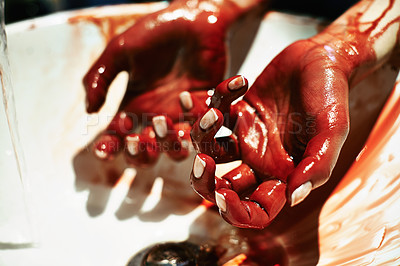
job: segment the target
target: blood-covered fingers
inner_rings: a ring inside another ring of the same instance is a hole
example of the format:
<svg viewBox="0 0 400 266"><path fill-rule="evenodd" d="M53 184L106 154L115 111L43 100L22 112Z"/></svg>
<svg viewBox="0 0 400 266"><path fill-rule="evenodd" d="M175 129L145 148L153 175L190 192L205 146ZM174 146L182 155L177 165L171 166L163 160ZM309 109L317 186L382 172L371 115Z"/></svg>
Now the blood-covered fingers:
<svg viewBox="0 0 400 266"><path fill-rule="evenodd" d="M232 102L236 100L245 94L248 88L248 83L247 79L240 75L237 75L226 80L220 83L216 88L209 105L210 108L216 108L221 111L224 115L225 120L225 124L229 127L234 124L234 119L229 119L230 110Z"/></svg>
<svg viewBox="0 0 400 266"><path fill-rule="evenodd" d="M254 192L250 196L249 200L256 203L263 208L263 210L267 213L269 217L269 221L263 221L259 225L264 227L275 218L284 206L286 202L286 183L283 182L277 179L270 179L261 183Z"/></svg>
<svg viewBox="0 0 400 266"><path fill-rule="evenodd" d="M241 199L248 197L256 189L258 184L257 179L252 169L247 164L241 164L240 166L232 170L223 176L215 178L215 197L216 203L221 213L227 221L236 226L243 224L249 223L249 215L246 210L246 205L241 204ZM261 215L265 217L265 214Z"/></svg>
<svg viewBox="0 0 400 266"><path fill-rule="evenodd" d="M210 156L218 163L230 161L237 159L239 155L239 150L236 138L234 135L232 135L221 138L216 139L215 136L221 127L223 123L223 116L221 112L217 109L211 107L193 126L191 132L191 136L193 144L197 152L206 154Z"/></svg>
<svg viewBox="0 0 400 266"><path fill-rule="evenodd" d="M229 223L235 226L243 228L255 228L260 229L265 227L270 221L268 214L264 211L262 207L256 203L248 200L241 200L237 193L235 191L228 189L219 189L215 194L217 205L219 208L221 216Z"/></svg>
<svg viewBox="0 0 400 266"><path fill-rule="evenodd" d="M229 114L230 110L230 106L232 102L239 98L240 96L244 95L248 88L248 83L247 79L240 75L237 75L226 80L222 82L217 86L215 90L209 90L206 94L202 91L196 91L192 92L184 91L179 94L180 102L185 115L185 119L189 121L195 120L202 116L208 108L215 108L220 110L224 115ZM207 99L209 100L208 107L207 104Z"/></svg>
<svg viewBox="0 0 400 266"><path fill-rule="evenodd" d="M131 117L130 117L124 112L118 112L114 117L106 129L99 137L95 142L94 146L94 153L97 158L106 160L113 159L116 154L122 149L123 145L123 139L127 134L131 133L135 126Z"/></svg>
<svg viewBox="0 0 400 266"><path fill-rule="evenodd" d="M106 129L106 132L110 134L115 134L122 138L126 137L125 136L133 131L135 126L132 117L127 114L126 112L122 111L116 114Z"/></svg>
<svg viewBox="0 0 400 266"><path fill-rule="evenodd" d="M216 165L214 160L209 156L205 154L198 154L195 158L191 174L191 184L194 190L201 196L205 199L215 203L215 175Z"/></svg>
<svg viewBox="0 0 400 266"><path fill-rule="evenodd" d="M232 189L237 193L242 195L243 194L249 193L256 188L258 184L257 179L252 169L246 164L241 164L240 166L234 169L226 174L220 178L216 179L215 183L216 191L223 188Z"/></svg>
<svg viewBox="0 0 400 266"><path fill-rule="evenodd" d="M157 162L160 152L160 148L157 142L156 136L154 131L152 127L148 126L139 134L130 134L125 137L125 155L126 161L130 164L137 166L144 167L152 166Z"/></svg>
<svg viewBox="0 0 400 266"><path fill-rule="evenodd" d="M227 188L216 189L215 196L215 200L219 208L221 214L224 219L233 225L244 228L254 228L261 229L266 227L276 216L286 203L286 185L282 182L276 179L272 179L263 182L249 195L240 195L234 190Z"/></svg>
<svg viewBox="0 0 400 266"><path fill-rule="evenodd" d="M98 111L104 102L107 94L108 88L118 73L126 69L128 62L127 57L123 55L122 43L121 40L122 36L118 36L111 40L104 51L98 59L92 66L85 76L83 82L86 92L86 103L87 112L90 113Z"/></svg>
<svg viewBox="0 0 400 266"><path fill-rule="evenodd" d="M158 143L160 147L161 151L166 152L172 159L177 160L181 160L187 158L189 154L189 129L184 123L178 124L175 126L170 118L161 114L160 116L155 116L152 120L154 129Z"/></svg>
<svg viewBox="0 0 400 266"><path fill-rule="evenodd" d="M253 171L248 165L243 164L221 177L216 177L215 174L216 167L215 162L211 157L205 154L198 154L194 161L191 176L191 184L195 191L201 196L217 205L223 218L234 226L245 228L254 228L261 229L267 226L277 215L286 203L286 184L277 179L267 179L260 184Z"/></svg>
<svg viewBox="0 0 400 266"><path fill-rule="evenodd" d="M192 97L189 91L184 91L179 94L180 102L182 106L182 109L186 111L190 111L192 110L194 106Z"/></svg>
<svg viewBox="0 0 400 266"><path fill-rule="evenodd" d="M110 160L114 159L117 154L118 154L122 147L122 141L120 137L116 135L108 134L102 134L96 141L93 146L93 151L95 156L100 159L105 160Z"/></svg>
<svg viewBox="0 0 400 266"><path fill-rule="evenodd" d="M288 177L288 198L290 201L291 206L297 205L305 199L312 190L324 184L330 177L339 155L341 149L348 133L348 129L347 125L342 127L333 129L329 129L319 133L309 141L302 159L291 174Z"/></svg>
<svg viewBox="0 0 400 266"><path fill-rule="evenodd" d="M199 152L205 153L212 156L212 146L215 142L214 136L218 131L221 127L223 122L223 117L220 111L212 108L207 111L201 118L196 121L192 128L191 132L191 136L195 149Z"/></svg>
<svg viewBox="0 0 400 266"><path fill-rule="evenodd" d="M336 164L340 152L349 132L349 115L346 97L338 97L338 102L327 107L315 117L315 123L314 134L310 135L304 152L299 163L287 178L288 186L288 197L291 207L303 201L313 189L317 188L327 182ZM333 87L331 91L340 91L340 88Z"/></svg>
<svg viewBox="0 0 400 266"><path fill-rule="evenodd" d="M208 108L206 102L206 101L209 96L203 91L198 91L192 92L184 91L179 94L179 96L181 107L183 111L183 115L184 121L188 122L192 124L202 115L206 112Z"/></svg>

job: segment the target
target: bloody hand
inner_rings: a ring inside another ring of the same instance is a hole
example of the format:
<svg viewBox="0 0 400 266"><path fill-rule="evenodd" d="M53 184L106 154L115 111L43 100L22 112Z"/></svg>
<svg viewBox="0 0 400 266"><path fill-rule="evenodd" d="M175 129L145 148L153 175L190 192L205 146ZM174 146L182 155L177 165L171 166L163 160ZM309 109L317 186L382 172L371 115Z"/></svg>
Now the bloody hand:
<svg viewBox="0 0 400 266"><path fill-rule="evenodd" d="M177 123L184 121L195 121L206 109L207 90L216 86L223 78L226 66L225 40L228 27L234 19L235 7L232 3L218 6L213 2L188 5L184 2L174 1L164 10L145 16L125 32L113 38L104 51L88 72L84 78L87 100L87 109L89 113L96 112L104 103L109 85L120 71L129 72L129 81L126 92L117 114L95 145L95 152L99 158L110 159L126 144L128 161L142 165L147 165L155 162L162 147L167 148L172 158L181 159L187 155L187 150L181 150L180 140L188 139L188 127ZM142 134L131 134L139 123L145 128ZM171 151L170 148L178 148Z"/></svg>
<svg viewBox="0 0 400 266"><path fill-rule="evenodd" d="M264 228L273 220L288 200L292 206L303 200L311 190L325 183L329 178L349 130L348 97L348 82L350 71L346 60L327 45L322 45L310 39L296 42L281 52L267 67L246 94L243 100L227 109L226 97L221 97L220 90L227 86L226 82L218 86L212 100L212 108L193 125L191 136L199 153L195 159L191 179L194 189L204 198L217 204L224 219L235 226L249 228ZM243 164L221 177L215 177L215 164L241 158ZM229 127L234 134L225 140L213 138L222 125Z"/></svg>

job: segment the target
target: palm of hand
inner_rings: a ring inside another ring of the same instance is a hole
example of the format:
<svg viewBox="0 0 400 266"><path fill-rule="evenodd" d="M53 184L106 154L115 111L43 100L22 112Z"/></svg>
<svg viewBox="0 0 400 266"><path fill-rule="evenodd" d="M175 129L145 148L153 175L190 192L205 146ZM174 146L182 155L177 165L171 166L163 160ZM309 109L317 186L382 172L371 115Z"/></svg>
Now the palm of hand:
<svg viewBox="0 0 400 266"><path fill-rule="evenodd" d="M168 20L177 10L165 10L147 16L139 21L124 33L114 38L108 45L105 51L86 76L84 81L87 92L88 106L88 112L96 111L104 101L106 91L110 83L118 73L125 70L129 72L129 81L126 93L119 110L140 116L144 114L166 114L174 121L178 121L178 116L182 111L179 101L179 94L183 91L196 92L191 95L198 98L202 108L206 108L204 101L207 96L207 90L213 88L222 80L225 70L226 61L225 42L226 27L222 21L211 25L207 20L209 14L205 12L196 12L196 19L191 21L186 18L189 14Z"/></svg>
<svg viewBox="0 0 400 266"><path fill-rule="evenodd" d="M159 42L153 47L148 47L133 59L130 60L134 62L131 68L137 70L131 72L131 76L132 80L129 84L126 97L122 105L124 110L138 114L147 113L166 114L174 121L178 121L178 115L187 110L182 110L179 101L179 94L184 91L192 92L192 96L197 98L202 105L204 111L206 107L205 100L207 97L207 90L213 88L222 80L225 69L226 60L225 53L224 35L220 34L216 38L215 28L205 29L201 34L192 30L189 34L185 34L176 29L176 25L170 25L173 29L179 31L170 35L178 37L171 40L166 39L165 43ZM214 36L211 41L210 36Z"/></svg>
<svg viewBox="0 0 400 266"><path fill-rule="evenodd" d="M244 101L248 104L241 103L234 108L234 112L248 113L242 122L247 126L240 129L241 122L238 118L238 128L237 132L244 162L250 165L255 171L268 176L273 176L285 181L287 177L294 168L294 164L299 164L303 158L309 142L324 131L346 128L348 124L347 97L347 78L343 73L340 64L334 64L322 47L303 41L294 44L281 53L268 67L245 96ZM249 139L258 140L258 146L251 145L256 141L249 141ZM256 133L257 138L253 137Z"/></svg>
<svg viewBox="0 0 400 266"><path fill-rule="evenodd" d="M231 127L236 136L240 154L236 157L242 160L242 165L223 176L216 178L213 159L205 154L199 154L195 161L203 161L205 166L202 176L198 178L199 174L192 174L192 185L197 192L218 205L222 215L228 222L240 227L262 228L268 225L283 207L288 196L292 205L298 203L299 198L294 191L309 181L312 189L324 183L329 177L348 132L348 111L347 100L348 78L345 74L346 64L342 64L339 57L333 58L327 49L310 41L299 41L288 47L271 62L247 93L243 100L232 106L230 111ZM201 144L202 139L192 131L192 138ZM215 186L203 180L215 178ZM223 119L222 114L216 111L219 121ZM214 130L204 134L215 134Z"/></svg>
<svg viewBox="0 0 400 266"><path fill-rule="evenodd" d="M113 158L116 153L120 151L123 144L128 145L126 137L136 141L131 147L143 145L147 148L139 155L136 148L128 148L128 161L133 164L144 165L150 165L156 161L159 151L154 151L157 139L171 147L182 140L188 138L187 130L181 130L181 125L172 126L167 120L173 123L192 122L207 108L205 101L208 96L207 91L215 86L222 80L225 70L226 60L225 41L227 26L227 22L222 18L216 21L209 19L215 12L171 4L168 8L146 16L139 20L125 32L113 38L99 58L85 76L84 81L87 98L87 109L89 113L97 111L104 103L109 85L120 71L127 71L129 75L129 80L126 92L119 108L119 112L96 143L94 151L97 156L104 159ZM152 123L156 116L161 123L160 129L168 127L169 136L155 136ZM172 158L182 159L187 156L187 151L181 151L181 148L168 151ZM141 135L131 134L138 124L142 124L145 128ZM192 92L184 105L179 96L183 91Z"/></svg>
<svg viewBox="0 0 400 266"><path fill-rule="evenodd" d="M277 178L285 182L288 174L293 168L292 157L286 151L280 138L280 132L277 126L277 121L271 121L271 118L267 121L262 121L260 114L257 114L254 108L244 101L240 101L234 108L236 112L240 112L241 116L237 120L236 129L235 131L238 141L242 162L248 165L256 174L261 182L271 178Z"/></svg>

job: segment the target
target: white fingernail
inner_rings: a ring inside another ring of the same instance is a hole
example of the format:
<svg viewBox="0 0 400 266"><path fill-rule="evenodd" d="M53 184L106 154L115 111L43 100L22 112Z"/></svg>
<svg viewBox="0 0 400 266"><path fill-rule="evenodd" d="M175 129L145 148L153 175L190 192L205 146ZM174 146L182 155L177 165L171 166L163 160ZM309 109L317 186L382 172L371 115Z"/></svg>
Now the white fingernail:
<svg viewBox="0 0 400 266"><path fill-rule="evenodd" d="M241 88L245 85L245 80L243 76L239 76L232 80L228 83L228 88L231 90L237 90Z"/></svg>
<svg viewBox="0 0 400 266"><path fill-rule="evenodd" d="M96 148L95 151L96 156L101 159L105 159L107 157L107 153L103 150L100 150Z"/></svg>
<svg viewBox="0 0 400 266"><path fill-rule="evenodd" d="M193 108L193 102L190 93L186 91L184 91L180 93L179 96L181 103L186 110L189 110Z"/></svg>
<svg viewBox="0 0 400 266"><path fill-rule="evenodd" d="M307 181L307 182L298 187L292 194L291 199L291 205L292 207L296 205L301 202L308 196L312 189L312 183L309 181Z"/></svg>
<svg viewBox="0 0 400 266"><path fill-rule="evenodd" d="M212 126L218 119L218 117L214 109L210 109L202 118L200 121L200 127L204 130L205 130Z"/></svg>
<svg viewBox="0 0 400 266"><path fill-rule="evenodd" d="M138 154L139 152L139 137L137 136L132 136L134 137L128 136L126 138L127 148L130 155L134 156Z"/></svg>
<svg viewBox="0 0 400 266"><path fill-rule="evenodd" d="M205 161L204 161L197 155L195 158L193 168L193 174L196 178L200 178L202 175L204 171L204 169L206 165Z"/></svg>
<svg viewBox="0 0 400 266"><path fill-rule="evenodd" d="M215 192L215 195L216 203L221 212L226 212L226 202L225 197L221 194L217 192Z"/></svg>
<svg viewBox="0 0 400 266"><path fill-rule="evenodd" d="M156 116L152 119L155 131L158 136L158 137L163 138L167 135L167 126L165 116Z"/></svg>

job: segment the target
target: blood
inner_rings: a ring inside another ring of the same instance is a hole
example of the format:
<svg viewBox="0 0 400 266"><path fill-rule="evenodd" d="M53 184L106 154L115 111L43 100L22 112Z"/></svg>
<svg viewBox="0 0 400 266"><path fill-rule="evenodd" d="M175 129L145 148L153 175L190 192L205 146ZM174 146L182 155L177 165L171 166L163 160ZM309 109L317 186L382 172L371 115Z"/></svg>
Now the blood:
<svg viewBox="0 0 400 266"><path fill-rule="evenodd" d="M388 5L378 17L371 21L361 22L363 15L373 7L372 5L373 1L367 3L365 12L352 12L347 16L347 20L345 32L346 40L343 40L356 49L354 51L358 56L351 56L348 54L347 58L349 62L352 62L353 68L369 62L376 62L376 56L373 47L377 40L394 24L400 21L400 15L394 18L385 25L377 32L373 34L373 33L377 28L380 23L394 6L394 0L390 0ZM361 1L351 9L362 9L362 5L366 5L364 1ZM340 28L338 32L330 32L330 34L340 38L343 34ZM397 44L399 40L400 30L397 33ZM369 25L366 29L362 28Z"/></svg>
<svg viewBox="0 0 400 266"><path fill-rule="evenodd" d="M131 15L126 15L114 16L116 15L108 16L104 16L98 17L95 15L79 15L72 17L68 19L68 23L73 24L84 22L88 22L92 23L98 27L102 34L102 35L107 43L110 40L117 34L131 25L139 18L145 14L129 14Z"/></svg>
<svg viewBox="0 0 400 266"><path fill-rule="evenodd" d="M358 55L354 56L350 53L345 55L349 62L352 62L353 66L358 66L365 61L369 62L373 62L376 60L376 56L373 52L372 46L383 33L388 28L393 24L400 21L400 17L391 21L380 31L375 35L371 37L371 33L375 30L379 23L390 10L393 6L394 1L391 0L388 6L378 18L371 22L371 24L365 31L361 31L361 26L367 24L360 21L362 13L358 13L355 17L348 18L349 24L355 26L350 29L347 29L350 40L345 40L349 42L351 50L348 52L354 52ZM262 245L265 239L262 241L257 241L251 245L253 245L253 250L249 255L247 261L249 266L253 262L261 263L265 262L265 255L266 251L270 261L274 261L272 265L285 265L285 257L284 252L280 247L266 248ZM80 21L89 21L97 25L101 30L106 39L108 40L115 35L118 28L121 23L126 23L127 18L119 20L114 18L104 22L104 18L100 19L92 16L78 16L70 20L70 23L76 23ZM378 136L389 130L392 123L397 116L392 114L390 115L386 114L386 120L382 127L378 128L371 136L371 140L367 143L367 147L378 145L379 143L374 133ZM400 105L397 99L396 115L400 112ZM333 35L339 35L338 31L337 33L333 33Z"/></svg>

